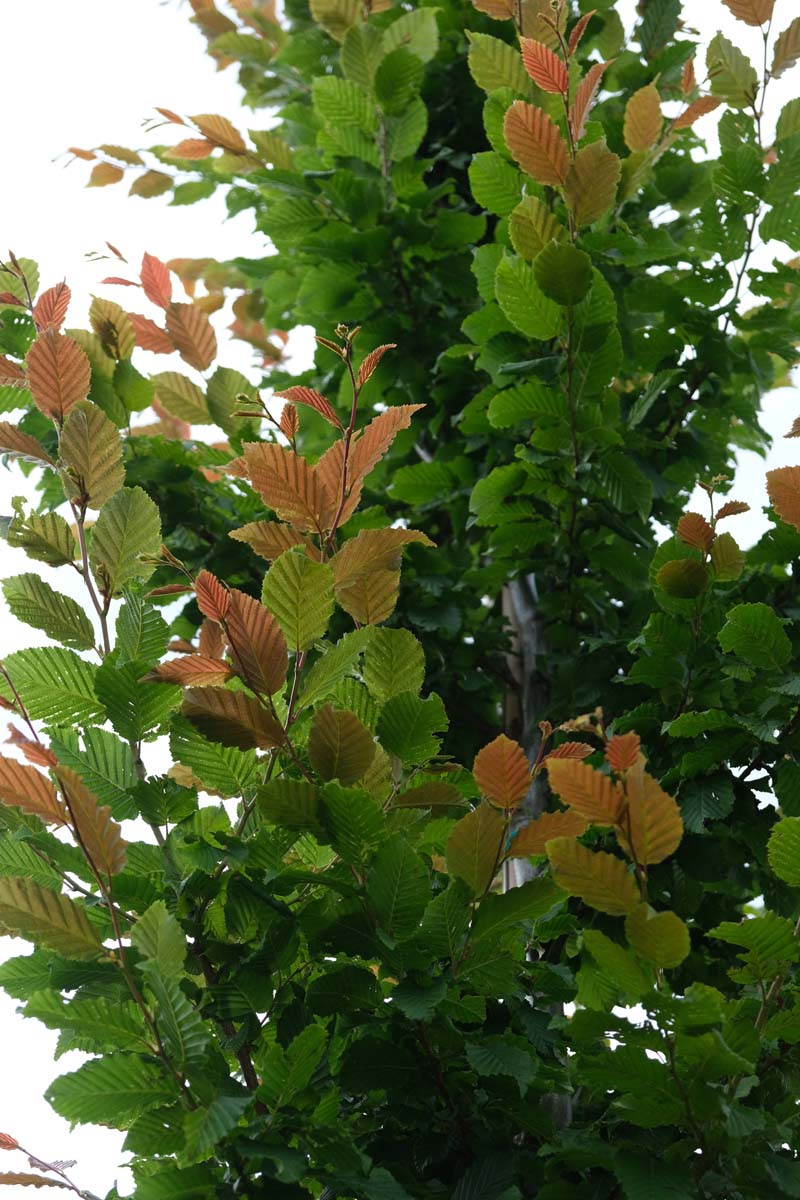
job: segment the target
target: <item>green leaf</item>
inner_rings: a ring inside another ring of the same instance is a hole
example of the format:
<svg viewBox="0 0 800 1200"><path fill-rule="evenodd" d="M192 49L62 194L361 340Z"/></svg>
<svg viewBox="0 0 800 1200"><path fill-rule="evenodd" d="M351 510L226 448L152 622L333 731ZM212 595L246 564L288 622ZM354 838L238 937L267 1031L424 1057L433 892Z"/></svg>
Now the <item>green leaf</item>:
<svg viewBox="0 0 800 1200"><path fill-rule="evenodd" d="M308 707L329 696L333 695L339 682L351 673L362 653L375 635L396 631L378 630L368 626L346 634L333 645L326 647L318 659L303 675L299 701L300 707Z"/></svg>
<svg viewBox="0 0 800 1200"><path fill-rule="evenodd" d="M126 584L137 578L148 579L155 568L155 562L142 562L142 556L158 557L161 547L161 523L157 507L141 488L135 487L118 491L103 508L92 530L89 555L94 575L106 595L118 594Z"/></svg>
<svg viewBox="0 0 800 1200"><path fill-rule="evenodd" d="M94 686L97 668L82 659L71 650L51 647L25 649L13 653L4 660L5 667L31 718L53 725L82 725L100 722L104 719L103 709L96 696ZM14 698L5 680L0 680L0 694L9 700Z"/></svg>
<svg viewBox="0 0 800 1200"><path fill-rule="evenodd" d="M567 895L550 878L541 877L530 880L502 894L490 894L483 899L477 910L471 932L471 941L476 942L485 937L495 937L512 925L525 921L534 921L544 916Z"/></svg>
<svg viewBox="0 0 800 1200"><path fill-rule="evenodd" d="M625 930L628 941L639 956L657 967L676 967L687 957L691 949L688 927L673 911L654 912L648 904L643 904L625 917Z"/></svg>
<svg viewBox="0 0 800 1200"><path fill-rule="evenodd" d="M23 549L29 558L46 563L51 566L68 565L74 561L77 551L75 539L65 519L53 512L25 517L15 501L16 514L8 527L6 537L10 547Z"/></svg>
<svg viewBox="0 0 800 1200"><path fill-rule="evenodd" d="M468 56L469 70L476 84L485 91L490 93L506 87L523 96L528 96L531 91L531 82L524 68L520 54L516 47L496 37L467 30L467 35L470 45Z"/></svg>
<svg viewBox="0 0 800 1200"><path fill-rule="evenodd" d="M682 737L695 738L700 734L708 731L739 726L738 722L727 713L720 709L711 709L701 712L690 711L684 713L664 726L670 737Z"/></svg>
<svg viewBox="0 0 800 1200"><path fill-rule="evenodd" d="M123 589L124 602L119 611L116 623L116 635L117 665L124 666L131 662L137 662L149 667L159 661L164 654L169 640L169 628L159 612L145 601L142 595L132 589Z"/></svg>
<svg viewBox="0 0 800 1200"><path fill-rule="evenodd" d="M388 118L387 151L390 159L395 162L399 162L415 154L427 132L428 118L427 109L423 101L418 98L412 101L399 116Z"/></svg>
<svg viewBox="0 0 800 1200"><path fill-rule="evenodd" d="M785 882L793 886L800 886L800 817L785 817L773 827L768 844L768 856L770 865L775 874Z"/></svg>
<svg viewBox="0 0 800 1200"><path fill-rule="evenodd" d="M417 765L425 762L439 752L440 740L435 734L448 728L448 720L441 700L435 693L423 700L409 691L394 696L386 702L379 717L376 730L379 741L388 752L397 756L406 765Z"/></svg>
<svg viewBox="0 0 800 1200"><path fill-rule="evenodd" d="M245 419L233 415L236 410L250 406L250 402L256 403L257 392L251 383L238 371L225 367L218 367L208 381L206 393L207 404L212 421L228 435L237 435L242 429ZM248 404L236 398L242 395L248 398Z"/></svg>
<svg viewBox="0 0 800 1200"><path fill-rule="evenodd" d="M592 264L589 255L567 242L549 241L533 261L534 278L545 296L562 306L574 306L586 297L592 284Z"/></svg>
<svg viewBox="0 0 800 1200"><path fill-rule="evenodd" d="M770 607L763 603L739 604L727 613L726 621L718 635L719 643L724 651L735 654L754 666L768 669L784 667L791 657L791 643L783 628L783 624Z"/></svg>
<svg viewBox="0 0 800 1200"><path fill-rule="evenodd" d="M718 939L744 948L748 952L739 956L752 967L758 978L765 979L775 975L780 967L795 962L800 956L800 943L794 934L794 922L767 910L764 915L747 919L738 923L724 922L709 930L708 937Z"/></svg>
<svg viewBox="0 0 800 1200"><path fill-rule="evenodd" d="M191 769L208 789L226 797L238 796L244 790L255 786L259 780L258 758L253 750L244 751L220 745L205 738L184 718L173 715L171 722L170 751L174 760Z"/></svg>
<svg viewBox="0 0 800 1200"><path fill-rule="evenodd" d="M521 1038L518 1045L498 1037L488 1037L482 1043L474 1044L467 1043L465 1047L466 1056L473 1070L481 1077L510 1076L517 1083L521 1097L525 1094L529 1085L536 1076L538 1065L530 1050L525 1048Z"/></svg>
<svg viewBox="0 0 800 1200"><path fill-rule="evenodd" d="M148 908L133 926L131 933L131 940L145 962L154 963L163 979L176 979L182 976L186 954L186 941L182 930L177 920L167 909L164 901L157 901Z"/></svg>
<svg viewBox="0 0 800 1200"><path fill-rule="evenodd" d="M654 987L654 975L640 964L633 954L598 930L585 930L583 937L584 943L603 974L613 981L616 990L624 995L628 1001L636 1002Z"/></svg>
<svg viewBox="0 0 800 1200"><path fill-rule="evenodd" d="M321 1025L310 1024L294 1039L284 1051L280 1045L274 1044L264 1056L261 1085L258 1090L258 1097L273 1111L286 1106L307 1087L326 1049L327 1037L325 1029Z"/></svg>
<svg viewBox="0 0 800 1200"><path fill-rule="evenodd" d="M258 791L258 807L269 822L290 830L321 832L319 816L319 789L312 783L305 780L298 780L284 777L270 780Z"/></svg>
<svg viewBox="0 0 800 1200"><path fill-rule="evenodd" d="M328 783L322 791L321 819L329 835L331 844L346 864L358 867L362 866L373 849L381 843L387 835L386 821L381 809L369 793L361 789L343 787L335 783Z"/></svg>
<svg viewBox="0 0 800 1200"><path fill-rule="evenodd" d="M252 1102L252 1097L247 1095L217 1095L209 1102L186 1114L184 1125L186 1136L186 1145L183 1155L190 1163L206 1160L220 1140L231 1132Z"/></svg>
<svg viewBox="0 0 800 1200"><path fill-rule="evenodd" d="M384 55L383 40L380 33L374 26L360 23L351 26L345 34L340 55L340 65L345 76L367 91L371 90L375 73Z"/></svg>
<svg viewBox="0 0 800 1200"><path fill-rule="evenodd" d="M708 570L704 564L694 559L686 558L665 563L656 573L656 583L667 595L673 598L685 600L695 599L705 591L710 581Z"/></svg>
<svg viewBox="0 0 800 1200"><path fill-rule="evenodd" d="M12 936L20 936L54 950L67 957L82 959L96 958L104 951L98 935L87 919L84 909L64 895L42 887L32 881L20 878L0 878L0 928Z"/></svg>
<svg viewBox="0 0 800 1200"><path fill-rule="evenodd" d="M509 234L513 247L526 262L532 263L541 250L552 241L563 239L566 231L544 202L535 195L526 195L511 213L509 223Z"/></svg>
<svg viewBox="0 0 800 1200"><path fill-rule="evenodd" d="M446 852L448 870L453 875L464 881L475 895L481 895L487 891L499 867L506 830L505 823L498 810L486 802L482 802L456 824L448 840Z"/></svg>
<svg viewBox="0 0 800 1200"><path fill-rule="evenodd" d="M10 836L0 839L0 876L14 876L30 880L42 887L55 891L60 891L63 881L61 875L24 842L13 840Z"/></svg>
<svg viewBox="0 0 800 1200"><path fill-rule="evenodd" d="M312 88L312 94L314 109L326 124L341 128L354 126L366 133L372 133L376 129L377 121L376 111L367 91L354 81L330 75L314 77Z"/></svg>
<svg viewBox="0 0 800 1200"><path fill-rule="evenodd" d="M142 1175L136 1183L137 1200L208 1200L216 1194L214 1174L206 1163L202 1166L191 1166L185 1169L171 1165L155 1170L152 1174Z"/></svg>
<svg viewBox="0 0 800 1200"><path fill-rule="evenodd" d="M110 732L99 728L87 728L82 735L83 747L79 747L77 740L66 731L57 731L51 739L51 748L61 764L75 771L100 804L110 806L115 820L128 819L138 815L130 790L137 785L137 775L131 748Z"/></svg>
<svg viewBox="0 0 800 1200"><path fill-rule="evenodd" d="M756 98L759 86L757 73L747 57L722 34L718 32L709 44L706 53L706 64L711 83L711 94L720 97L734 108L747 108Z"/></svg>
<svg viewBox="0 0 800 1200"><path fill-rule="evenodd" d="M652 485L630 456L620 452L612 452L603 456L599 463L598 480L603 492L613 507L623 513L637 512L643 521L647 519L652 505Z"/></svg>
<svg viewBox="0 0 800 1200"><path fill-rule="evenodd" d="M147 990L155 1001L156 1024L171 1060L177 1067L182 1068L197 1062L204 1057L208 1042L208 1036L204 1022L199 1013L190 1002L175 979L163 976L155 964L148 964L144 969Z"/></svg>
<svg viewBox="0 0 800 1200"><path fill-rule="evenodd" d="M463 880L454 877L445 890L428 903L423 916L420 933L420 937L433 953L455 961L460 954L464 937L471 918L472 910L472 893Z"/></svg>
<svg viewBox="0 0 800 1200"><path fill-rule="evenodd" d="M544 416L562 420L569 419L567 403L562 390L547 386L544 382L534 378L495 394L490 401L487 412L491 424L497 428L505 429L526 421Z"/></svg>
<svg viewBox="0 0 800 1200"><path fill-rule="evenodd" d="M439 40L438 28L435 14L436 10L432 8L420 8L403 14L384 31L384 47L387 53L402 46L424 62L430 61L438 51Z"/></svg>
<svg viewBox="0 0 800 1200"><path fill-rule="evenodd" d="M132 1056L120 1053L87 1062L77 1070L56 1079L47 1090L46 1098L58 1114L74 1124L96 1124L124 1129L133 1117L151 1107L172 1102L177 1098L175 1085L164 1070Z"/></svg>
<svg viewBox="0 0 800 1200"><path fill-rule="evenodd" d="M491 151L475 154L469 168L469 177L471 189L476 202L488 211L501 216L508 216L519 203L522 192L521 176L515 167L499 154Z"/></svg>
<svg viewBox="0 0 800 1200"><path fill-rule="evenodd" d="M521 257L505 256L498 265L495 280L496 298L504 314L514 327L529 337L544 341L556 336L561 328L564 318L562 307L546 297L536 281L533 270Z"/></svg>
<svg viewBox="0 0 800 1200"><path fill-rule="evenodd" d="M148 1046L148 1032L140 1013L133 1003L122 1003L102 998L77 998L66 1004L58 993L48 990L35 993L25 1006L24 1015L41 1021L46 1027L60 1031L59 1052L74 1049L90 1053L138 1049L142 1051Z"/></svg>
<svg viewBox="0 0 800 1200"><path fill-rule="evenodd" d="M6 602L11 612L17 619L42 631L51 639L78 650L89 650L95 646L95 636L92 624L82 609L74 600L55 591L36 574L27 573L3 581L2 587Z"/></svg>
<svg viewBox="0 0 800 1200"><path fill-rule="evenodd" d="M121 667L113 654L108 656L97 670L95 681L96 694L105 707L106 713L116 732L127 740L139 741L158 731L169 719L171 713L181 701L181 688L170 685L160 685L156 687L139 681L144 671L141 663L128 663Z"/></svg>
<svg viewBox="0 0 800 1200"><path fill-rule="evenodd" d="M367 898L371 908L384 931L393 938L409 937L417 928L430 896L430 883L427 867L402 835L396 834L384 843L377 852L367 878Z"/></svg>
<svg viewBox="0 0 800 1200"><path fill-rule="evenodd" d="M377 99L386 114L395 114L401 112L417 95L424 76L424 68L419 58L401 47L390 52L379 65L374 77L374 88Z"/></svg>
<svg viewBox="0 0 800 1200"><path fill-rule="evenodd" d="M94 509L100 509L124 485L125 471L122 461L122 444L117 427L100 409L87 400L76 405L69 413L64 423L59 442L59 455L65 467L65 485L69 498L82 502Z"/></svg>
<svg viewBox="0 0 800 1200"><path fill-rule="evenodd" d="M276 618L285 636L289 648L296 651L306 651L319 639L324 636L334 608L334 573L326 563L314 562L303 553L290 550L283 553L268 571L263 583L262 600Z"/></svg>
<svg viewBox="0 0 800 1200"><path fill-rule="evenodd" d="M621 1185L626 1200L693 1200L697 1193L688 1167L665 1162L660 1157L636 1152L627 1148L616 1155L614 1171Z"/></svg>
<svg viewBox="0 0 800 1200"><path fill-rule="evenodd" d="M409 1020L422 1021L430 1020L434 1015L437 1008L447 995L447 981L443 976L436 979L426 979L420 983L407 979L395 987L391 994L391 1001Z"/></svg>

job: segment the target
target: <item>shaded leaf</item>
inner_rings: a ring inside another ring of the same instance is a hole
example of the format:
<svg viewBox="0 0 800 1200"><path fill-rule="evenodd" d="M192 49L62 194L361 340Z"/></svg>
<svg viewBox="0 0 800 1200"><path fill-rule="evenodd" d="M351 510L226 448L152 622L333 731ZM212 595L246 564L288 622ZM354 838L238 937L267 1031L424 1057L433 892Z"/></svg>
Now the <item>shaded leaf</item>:
<svg viewBox="0 0 800 1200"><path fill-rule="evenodd" d="M558 838L547 842L547 853L556 883L571 895L578 896L592 907L612 915L624 915L637 907L641 900L636 882L623 860L602 851L594 852L572 839Z"/></svg>

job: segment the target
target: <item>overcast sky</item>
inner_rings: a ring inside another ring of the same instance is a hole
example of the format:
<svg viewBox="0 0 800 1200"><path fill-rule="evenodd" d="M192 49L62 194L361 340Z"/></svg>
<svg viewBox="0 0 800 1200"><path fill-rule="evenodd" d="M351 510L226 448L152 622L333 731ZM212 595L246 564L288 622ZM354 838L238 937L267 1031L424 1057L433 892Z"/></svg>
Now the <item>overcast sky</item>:
<svg viewBox="0 0 800 1200"><path fill-rule="evenodd" d="M217 73L203 50L202 37L188 25L188 7L156 0L81 0L77 7L60 0L12 0L3 6L4 177L0 208L0 258L7 250L39 260L44 287L66 277L74 293L69 322L84 325L91 294L97 292L125 302L116 289L98 286L104 275L126 273L113 263L89 263L84 256L103 249L106 240L118 246L135 267L145 250L162 258L263 253L264 239L254 234L248 213L226 222L223 202L216 198L195 207L170 208L163 200L128 199L125 186L86 190L87 165L60 158L68 145L91 147L104 141L135 147L149 144L141 126L157 104L185 113L221 112L237 124L267 127L267 118L242 119L234 70ZM53 1064L54 1034L16 1014L15 1003L0 992L0 1044L2 1048L0 1127L41 1157L79 1159L73 1173L76 1182L102 1196L117 1178L127 1186L127 1174L119 1171L121 1135L92 1127L68 1128L42 1098L54 1075L78 1066L82 1056L70 1054ZM738 518L737 534L751 542L767 524L758 510L766 501L763 460L743 455L734 495L754 505L753 517ZM764 420L778 439L769 466L797 461L796 443L781 440L798 411L797 393L784 388L767 398ZM760 60L760 35L735 21L718 0L690 6L705 42L720 28ZM5 616L0 627L0 654L43 640ZM10 512L10 496L26 492L26 482L17 471L0 470L0 513ZM796 92L797 76L789 73L775 84L768 108L772 125L782 104ZM221 335L220 361L248 372L250 354ZM0 578L30 568L25 557L0 546ZM776 0L776 28L783 28L795 13L795 0ZM0 959L26 951L23 943L0 938ZM7 1154L0 1162L0 1170L23 1169L22 1156ZM5 1189L4 1200L29 1200L29 1189ZM57 580L62 590L74 590L65 580ZM761 261L770 261L771 253L760 250Z"/></svg>

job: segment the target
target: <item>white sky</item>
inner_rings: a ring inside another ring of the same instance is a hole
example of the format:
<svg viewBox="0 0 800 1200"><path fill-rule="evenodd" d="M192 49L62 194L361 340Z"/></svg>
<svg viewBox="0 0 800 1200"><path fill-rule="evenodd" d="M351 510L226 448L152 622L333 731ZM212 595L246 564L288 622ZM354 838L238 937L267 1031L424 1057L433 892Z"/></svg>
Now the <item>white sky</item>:
<svg viewBox="0 0 800 1200"><path fill-rule="evenodd" d="M58 0L17 0L3 9L5 123L3 129L4 184L0 196L0 258L10 249L39 261L44 287L66 277L74 293L69 322L83 325L92 293L100 292L125 304L129 297L123 289L99 288L99 281L108 274L127 274L121 263L87 263L83 255L103 249L106 239L119 247L135 269L145 249L159 257L256 255L264 252L264 238L252 234L252 217L246 213L228 221L219 197L195 206L170 208L163 199L127 198L125 185L86 190L87 164L53 162L70 144L88 148L105 141L135 147L149 144L141 126L156 104L185 113L221 112L240 126L267 127L266 115L244 121L234 69L218 74L204 52L201 35L188 25L188 7L156 0L136 0L135 9L119 0L82 0L77 7ZM0 992L0 1040L3 1070L0 1086L0 1131L9 1132L39 1157L79 1159L71 1174L78 1184L102 1196L117 1179L127 1187L127 1173L119 1171L122 1135L88 1126L71 1131L42 1098L54 1076L79 1065L82 1056L72 1053L53 1064L56 1035L16 1015L15 1002ZM748 501L756 512L737 521L737 536L749 544L767 527L759 508L766 502L763 460L745 454L737 476L735 497ZM796 393L784 388L767 397L764 421L777 439L767 467L797 462L797 444L781 439L799 410ZM720 28L760 63L760 34L735 21L717 0L693 6L693 19L705 43ZM790 72L771 86L768 128L798 85ZM0 512L9 513L11 495L26 493L26 482L18 472L0 470ZM248 372L251 356L220 330L220 361ZM22 628L6 614L0 632L0 654L18 648ZM1 546L0 577L30 569L25 556ZM795 13L795 0L777 0L775 28L783 28ZM0 959L25 952L25 943L0 938ZM10 1153L0 1160L0 1170L25 1169L22 1156ZM77 595L71 581L44 567L49 581ZM5 1189L4 1200L29 1200L28 1188ZM778 247L759 249L756 261L768 264ZM35 644L35 633L25 629L25 644ZM707 136L714 119L708 117L703 128Z"/></svg>

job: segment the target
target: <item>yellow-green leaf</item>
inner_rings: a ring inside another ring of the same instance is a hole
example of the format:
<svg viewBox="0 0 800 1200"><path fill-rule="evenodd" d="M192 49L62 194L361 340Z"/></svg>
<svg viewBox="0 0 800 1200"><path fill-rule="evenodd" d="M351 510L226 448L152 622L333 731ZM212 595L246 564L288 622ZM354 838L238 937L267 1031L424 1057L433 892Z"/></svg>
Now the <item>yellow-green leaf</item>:
<svg viewBox="0 0 800 1200"><path fill-rule="evenodd" d="M0 928L10 935L23 937L37 945L45 946L68 958L89 959L98 957L104 950L98 934L89 922L83 909L64 895L42 887L29 880L13 877L0 878Z"/></svg>
<svg viewBox="0 0 800 1200"><path fill-rule="evenodd" d="M482 895L490 886L502 859L506 825L499 812L484 801L459 821L453 829L447 842L446 855L448 870L467 884L475 895Z"/></svg>
<svg viewBox="0 0 800 1200"><path fill-rule="evenodd" d="M592 907L612 915L623 915L633 910L642 900L634 877L623 860L603 851L594 852L573 839L557 838L547 843L546 850L555 881L571 895L579 897Z"/></svg>

